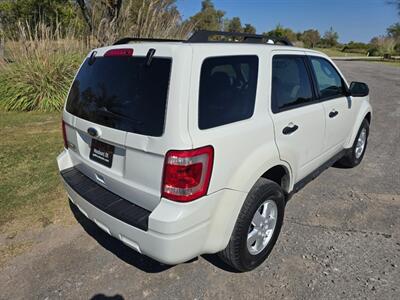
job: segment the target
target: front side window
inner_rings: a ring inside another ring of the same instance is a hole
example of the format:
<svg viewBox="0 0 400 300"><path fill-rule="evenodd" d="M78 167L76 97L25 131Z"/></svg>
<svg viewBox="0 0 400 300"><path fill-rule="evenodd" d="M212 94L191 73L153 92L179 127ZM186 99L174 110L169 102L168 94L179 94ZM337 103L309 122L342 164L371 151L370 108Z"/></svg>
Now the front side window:
<svg viewBox="0 0 400 300"><path fill-rule="evenodd" d="M325 99L337 97L344 95L344 86L343 81L336 69L332 66L330 62L323 58L317 57L310 57L312 66L316 77L317 85L321 99Z"/></svg>
<svg viewBox="0 0 400 300"><path fill-rule="evenodd" d="M303 56L285 55L277 55L273 57L272 70L272 96L271 94L272 111L275 113L312 102L314 101L310 79L308 74Z"/></svg>
<svg viewBox="0 0 400 300"><path fill-rule="evenodd" d="M206 129L215 127L250 118L253 114L254 109L257 85L258 69L258 56L225 56L223 57L217 57L209 58L204 61L201 69L199 103L199 123L198 125L200 129Z"/></svg>

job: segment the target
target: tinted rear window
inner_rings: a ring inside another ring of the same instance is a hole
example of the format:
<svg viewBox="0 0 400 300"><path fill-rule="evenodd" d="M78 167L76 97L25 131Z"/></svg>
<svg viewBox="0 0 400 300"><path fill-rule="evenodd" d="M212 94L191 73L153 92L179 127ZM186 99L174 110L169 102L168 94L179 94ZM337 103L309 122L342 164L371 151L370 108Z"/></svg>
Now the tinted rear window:
<svg viewBox="0 0 400 300"><path fill-rule="evenodd" d="M206 129L250 118L253 114L256 94L258 70L258 56L225 56L223 57L215 57L206 59L202 66L200 84L199 109L199 129Z"/></svg>
<svg viewBox="0 0 400 300"><path fill-rule="evenodd" d="M92 65L87 58L73 83L66 107L67 111L79 117L95 123L120 130L151 136L162 136L164 129L165 113L171 66L171 59L165 58L153 58L150 66L145 65L146 57L98 57Z"/></svg>

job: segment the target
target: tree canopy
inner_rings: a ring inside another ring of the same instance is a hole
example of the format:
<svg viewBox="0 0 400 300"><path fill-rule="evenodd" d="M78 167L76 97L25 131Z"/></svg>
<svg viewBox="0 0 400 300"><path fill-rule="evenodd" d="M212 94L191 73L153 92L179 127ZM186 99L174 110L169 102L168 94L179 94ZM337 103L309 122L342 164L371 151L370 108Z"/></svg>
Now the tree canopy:
<svg viewBox="0 0 400 300"><path fill-rule="evenodd" d="M189 21L193 23L195 30L205 30L220 31L223 26L223 17L225 16L225 12L221 10L216 9L212 1L213 0L203 0L201 4L201 9L198 13L191 17L190 17Z"/></svg>
<svg viewBox="0 0 400 300"><path fill-rule="evenodd" d="M256 34L256 29L253 25L246 23L244 27L243 28L243 32L245 33L252 34Z"/></svg>
<svg viewBox="0 0 400 300"><path fill-rule="evenodd" d="M332 47L337 46L339 37L338 33L331 27L330 28L330 29L324 33L323 37L323 41L327 46Z"/></svg>
<svg viewBox="0 0 400 300"><path fill-rule="evenodd" d="M305 31L300 35L301 42L302 40L303 42L306 47L313 48L319 43L321 39L320 34L318 30L310 29Z"/></svg>
<svg viewBox="0 0 400 300"><path fill-rule="evenodd" d="M282 25L278 24L274 29L263 34L270 36L279 37L277 38L285 37L291 41L295 41L297 40L297 36L295 32L292 29L283 27Z"/></svg>
<svg viewBox="0 0 400 300"><path fill-rule="evenodd" d="M387 27L387 32L388 36L393 38L397 41L400 42L400 22L398 22L392 25L388 28Z"/></svg>
<svg viewBox="0 0 400 300"><path fill-rule="evenodd" d="M76 19L76 8L74 2L67 0L15 0L11 1L3 0L0 3L0 21L4 27L3 29L6 33L6 35L14 35L18 23L27 23L32 27L33 27L40 22L49 26L61 25L64 29Z"/></svg>
<svg viewBox="0 0 400 300"><path fill-rule="evenodd" d="M231 20L227 19L227 23L226 28L227 26L226 30L229 32L243 32L243 30L240 18L238 17L233 17Z"/></svg>

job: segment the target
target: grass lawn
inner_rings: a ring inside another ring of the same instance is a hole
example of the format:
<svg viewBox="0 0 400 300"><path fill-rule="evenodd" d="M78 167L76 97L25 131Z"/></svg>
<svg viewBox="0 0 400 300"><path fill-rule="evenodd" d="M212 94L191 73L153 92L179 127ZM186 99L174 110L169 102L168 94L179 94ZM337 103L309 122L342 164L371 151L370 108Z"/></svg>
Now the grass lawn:
<svg viewBox="0 0 400 300"><path fill-rule="evenodd" d="M38 226L43 226L63 220L67 214L67 199L62 187L57 168L56 158L62 147L62 140L60 128L61 113L0 112L0 170L0 232L18 231Z"/></svg>
<svg viewBox="0 0 400 300"><path fill-rule="evenodd" d="M367 56L359 53L349 53L343 52L337 49L333 48L314 48L313 50L319 51L324 53L331 57L358 57Z"/></svg>

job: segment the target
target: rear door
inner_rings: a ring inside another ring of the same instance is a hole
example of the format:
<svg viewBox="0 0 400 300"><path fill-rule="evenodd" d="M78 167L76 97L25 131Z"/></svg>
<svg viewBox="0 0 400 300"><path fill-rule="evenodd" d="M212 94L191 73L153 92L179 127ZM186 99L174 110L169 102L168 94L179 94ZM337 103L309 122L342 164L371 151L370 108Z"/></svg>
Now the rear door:
<svg viewBox="0 0 400 300"><path fill-rule="evenodd" d="M346 84L339 73L330 61L325 58L316 56L309 56L311 66L313 70L316 80L316 85L318 96L323 104L326 120L326 132L324 146L324 151L332 155L342 149L351 131L352 125L354 122L352 117L354 109L352 103L351 97L346 96Z"/></svg>
<svg viewBox="0 0 400 300"><path fill-rule="evenodd" d="M171 144L181 145L186 136L182 134L180 140L168 138L167 127L167 103L173 107L181 98L174 88L178 82L172 80L174 51L172 47L156 45L125 45L115 52L113 48L98 49L95 55L86 59L76 77L67 100L65 114L73 116L72 124L67 124L67 132L70 154L73 163L82 173L114 193L149 210L153 210L160 200L160 194L164 157ZM150 48L156 49L156 53L150 63L146 56ZM186 138L181 147L191 147L190 139ZM177 67L185 62L185 53L183 53L181 62L177 61ZM175 95L174 99L170 101L170 95ZM68 116L63 120L71 120ZM181 129L185 134L185 128Z"/></svg>
<svg viewBox="0 0 400 300"><path fill-rule="evenodd" d="M316 99L311 78L311 73L307 64L305 56L303 52L288 51L286 52L274 51L272 56L271 93L271 109L274 126L276 143L278 147L281 159L288 162L292 167L296 182L303 178L317 168L321 161L325 130L325 115L323 105Z"/></svg>

